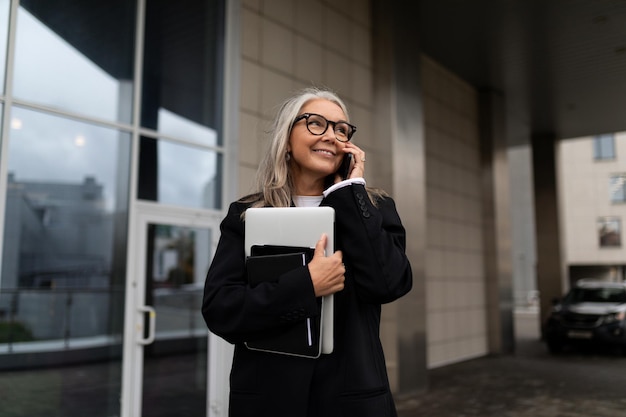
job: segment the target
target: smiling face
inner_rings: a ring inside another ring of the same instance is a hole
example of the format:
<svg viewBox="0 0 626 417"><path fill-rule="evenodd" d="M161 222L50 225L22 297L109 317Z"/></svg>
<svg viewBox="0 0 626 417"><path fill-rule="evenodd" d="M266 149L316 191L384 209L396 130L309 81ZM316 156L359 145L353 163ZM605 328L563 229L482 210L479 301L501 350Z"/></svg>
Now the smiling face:
<svg viewBox="0 0 626 417"><path fill-rule="evenodd" d="M306 125L306 120L302 119L293 126L289 139L289 145L288 149L291 154L290 168L297 191L303 194L322 194L325 178L337 171L344 155L344 144L335 139L335 133L331 124L321 136L310 133ZM311 113L318 114L333 122L346 120L346 116L338 105L325 99L315 99L305 104L298 114Z"/></svg>

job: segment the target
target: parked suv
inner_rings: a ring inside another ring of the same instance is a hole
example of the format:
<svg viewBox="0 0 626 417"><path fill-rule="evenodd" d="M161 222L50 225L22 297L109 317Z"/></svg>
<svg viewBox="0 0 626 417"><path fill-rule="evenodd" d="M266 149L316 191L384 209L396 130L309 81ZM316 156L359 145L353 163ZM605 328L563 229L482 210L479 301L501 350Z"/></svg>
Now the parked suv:
<svg viewBox="0 0 626 417"><path fill-rule="evenodd" d="M626 282L620 283L586 279L578 281L562 300L556 300L554 307L544 326L544 337L550 353L559 353L565 345L572 345L584 343L593 344L603 344L620 346L623 352L626 353Z"/></svg>

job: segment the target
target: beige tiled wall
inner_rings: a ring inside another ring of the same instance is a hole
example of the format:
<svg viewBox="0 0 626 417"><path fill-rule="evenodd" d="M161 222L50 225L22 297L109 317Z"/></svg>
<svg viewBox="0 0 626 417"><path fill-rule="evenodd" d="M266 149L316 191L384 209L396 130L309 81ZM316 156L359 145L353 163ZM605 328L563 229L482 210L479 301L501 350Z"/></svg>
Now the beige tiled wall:
<svg viewBox="0 0 626 417"><path fill-rule="evenodd" d="M425 129L427 186L426 190L427 210L426 296L427 314L427 359L429 367L435 367L486 354L487 350L486 310L481 215L481 189L477 92L470 86L432 60L424 57L422 71Z"/></svg>

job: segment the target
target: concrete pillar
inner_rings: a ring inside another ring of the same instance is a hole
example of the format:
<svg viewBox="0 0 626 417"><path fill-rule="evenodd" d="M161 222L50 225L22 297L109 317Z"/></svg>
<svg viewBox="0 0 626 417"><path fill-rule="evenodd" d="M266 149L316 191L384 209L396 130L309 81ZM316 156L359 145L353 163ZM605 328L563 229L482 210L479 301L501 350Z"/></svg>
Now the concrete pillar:
<svg viewBox="0 0 626 417"><path fill-rule="evenodd" d="M512 235L510 200L510 188L505 119L505 98L495 91L481 91L479 97L481 156L483 208L483 235L486 288L488 349L490 353L511 353L514 349L512 258L511 247Z"/></svg>
<svg viewBox="0 0 626 417"><path fill-rule="evenodd" d="M551 299L562 296L563 286L560 242L556 164L555 137L551 134L532 134L535 213L535 221L537 245L537 265L536 269L537 281L537 286L540 296L540 319L542 324L551 308Z"/></svg>
<svg viewBox="0 0 626 417"><path fill-rule="evenodd" d="M392 180L392 193L407 233L407 254L413 267L413 288L411 292L395 303L397 360L398 365L396 386L399 393L407 393L425 388L427 384L426 363L426 329L424 256L426 239L425 166L424 135L420 81L421 53L419 46L419 31L416 25L420 2L390 2L382 0L374 0L373 4L375 85L376 119L373 124L379 138L388 138L390 168ZM411 39L410 47L406 44L406 39Z"/></svg>

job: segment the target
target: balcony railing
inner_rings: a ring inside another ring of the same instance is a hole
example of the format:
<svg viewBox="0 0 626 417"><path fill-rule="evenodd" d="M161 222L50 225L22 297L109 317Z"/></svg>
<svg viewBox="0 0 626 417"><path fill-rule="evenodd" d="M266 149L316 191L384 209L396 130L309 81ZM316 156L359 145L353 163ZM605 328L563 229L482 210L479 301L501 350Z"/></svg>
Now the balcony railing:
<svg viewBox="0 0 626 417"><path fill-rule="evenodd" d="M46 362L54 354L71 351L96 352L93 357L102 359L102 355L120 356L121 352L124 318L124 289L67 289L0 289L0 368L19 364L15 360L11 361L10 356L29 355L28 363ZM166 288L156 289L152 294L151 302L157 313L155 342L187 339L207 336L207 330L200 312L202 297L202 290L198 285L179 288ZM48 359L32 357L37 354L48 355Z"/></svg>

